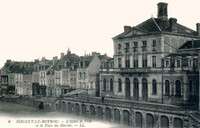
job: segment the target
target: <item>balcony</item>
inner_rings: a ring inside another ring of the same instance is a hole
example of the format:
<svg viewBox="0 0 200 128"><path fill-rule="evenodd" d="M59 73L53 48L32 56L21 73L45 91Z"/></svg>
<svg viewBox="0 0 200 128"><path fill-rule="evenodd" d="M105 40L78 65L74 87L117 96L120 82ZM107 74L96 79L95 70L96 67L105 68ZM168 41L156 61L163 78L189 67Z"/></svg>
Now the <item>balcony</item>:
<svg viewBox="0 0 200 128"><path fill-rule="evenodd" d="M136 73L149 72L150 70L150 68L121 68L120 71L122 73Z"/></svg>

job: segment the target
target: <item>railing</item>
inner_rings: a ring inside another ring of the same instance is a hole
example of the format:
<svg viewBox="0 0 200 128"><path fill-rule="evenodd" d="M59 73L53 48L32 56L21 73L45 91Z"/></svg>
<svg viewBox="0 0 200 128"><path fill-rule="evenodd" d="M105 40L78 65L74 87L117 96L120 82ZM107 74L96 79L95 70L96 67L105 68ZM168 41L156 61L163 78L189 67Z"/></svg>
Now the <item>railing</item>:
<svg viewBox="0 0 200 128"><path fill-rule="evenodd" d="M163 67L147 67L143 68L140 67L136 68L116 68L108 69L110 68L104 69L100 69L101 72L124 72L124 73L128 72L126 73L130 72L134 73L135 71L135 73L140 72L154 72L169 71L198 71L198 68L188 67L176 67L172 68L168 67L161 68Z"/></svg>
<svg viewBox="0 0 200 128"><path fill-rule="evenodd" d="M180 106L171 105L158 103L145 102L139 101L134 101L121 99L107 98L107 97L102 101L101 97L92 97L82 96L80 97L66 97L61 100L64 100L78 102L86 103L95 104L118 107L127 108L131 109L129 108L140 110L145 110L159 112L174 113L185 114L185 113L187 109Z"/></svg>

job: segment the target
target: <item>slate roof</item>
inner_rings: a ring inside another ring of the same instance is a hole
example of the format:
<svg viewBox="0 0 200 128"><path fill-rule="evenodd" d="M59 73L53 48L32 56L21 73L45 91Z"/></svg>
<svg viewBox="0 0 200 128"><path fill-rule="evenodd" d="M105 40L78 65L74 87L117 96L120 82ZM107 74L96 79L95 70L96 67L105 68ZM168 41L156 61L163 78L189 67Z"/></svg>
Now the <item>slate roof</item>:
<svg viewBox="0 0 200 128"><path fill-rule="evenodd" d="M54 70L59 70L63 68L64 68L66 61L67 63L67 67L65 68L70 68L73 64L78 63L79 59L79 58L80 57L75 54L67 54L62 58L60 59L50 68ZM48 75L50 73L50 69L47 73Z"/></svg>
<svg viewBox="0 0 200 128"><path fill-rule="evenodd" d="M188 41L179 48L180 49L189 49L196 48L200 48L200 40L192 40Z"/></svg>
<svg viewBox="0 0 200 128"><path fill-rule="evenodd" d="M135 33L133 33L133 31L137 31L142 34L144 35L149 34L162 33L166 33L177 34L181 35L194 36L196 37L197 35L196 31L193 30L178 23L177 24L177 32L172 32L170 29L170 23L169 19L165 20L164 20L157 18L152 18L154 17L150 18L136 26L131 28L129 31L126 31L114 37L113 39L121 39L126 37L130 37L139 36ZM127 36L128 35L130 36Z"/></svg>
<svg viewBox="0 0 200 128"><path fill-rule="evenodd" d="M165 58L170 57L174 57L172 58L176 57L180 57L185 58L189 56L198 56L196 54L184 53L178 54L180 53L172 53L168 54Z"/></svg>
<svg viewBox="0 0 200 128"><path fill-rule="evenodd" d="M33 67L35 63L33 62L20 62L14 61L10 63L9 67L8 67L10 72L12 73L16 73L29 74L33 72L34 68ZM5 66L7 65L6 63Z"/></svg>
<svg viewBox="0 0 200 128"><path fill-rule="evenodd" d="M108 60L112 58L110 57L105 54L104 55L100 55L97 57L101 60Z"/></svg>

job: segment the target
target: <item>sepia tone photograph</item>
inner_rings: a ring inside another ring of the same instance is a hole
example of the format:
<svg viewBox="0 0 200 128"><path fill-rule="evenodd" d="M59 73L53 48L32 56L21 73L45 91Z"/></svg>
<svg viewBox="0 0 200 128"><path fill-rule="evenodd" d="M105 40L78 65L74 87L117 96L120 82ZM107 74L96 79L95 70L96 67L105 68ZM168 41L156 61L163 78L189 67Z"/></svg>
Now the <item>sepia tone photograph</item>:
<svg viewBox="0 0 200 128"><path fill-rule="evenodd" d="M200 2L196 0L185 1L179 0L154 0L150 1L144 0L108 0L58 0L12 0L6 1L0 0L0 57L0 123L3 128L200 128L200 91L199 87L200 47L200 10L199 6Z"/></svg>

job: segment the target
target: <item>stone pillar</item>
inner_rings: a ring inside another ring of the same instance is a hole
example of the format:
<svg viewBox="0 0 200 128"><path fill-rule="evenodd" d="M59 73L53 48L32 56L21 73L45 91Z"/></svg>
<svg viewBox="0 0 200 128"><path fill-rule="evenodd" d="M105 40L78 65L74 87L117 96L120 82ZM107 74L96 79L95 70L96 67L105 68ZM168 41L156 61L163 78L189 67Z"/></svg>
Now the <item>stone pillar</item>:
<svg viewBox="0 0 200 128"><path fill-rule="evenodd" d="M120 109L119 112L120 110L120 124L123 124L123 110Z"/></svg>
<svg viewBox="0 0 200 128"><path fill-rule="evenodd" d="M79 115L82 116L82 105L83 104L79 103L79 108L80 110Z"/></svg>
<svg viewBox="0 0 200 128"><path fill-rule="evenodd" d="M173 128L173 117L168 117L169 119L169 128Z"/></svg>
<svg viewBox="0 0 200 128"><path fill-rule="evenodd" d="M114 122L114 108L111 108L111 122Z"/></svg>
<svg viewBox="0 0 200 128"><path fill-rule="evenodd" d="M158 114L154 114L154 126L155 128L159 128L160 127L159 123L160 125L160 116Z"/></svg>
<svg viewBox="0 0 200 128"><path fill-rule="evenodd" d="M183 83L183 87L182 91L183 95L183 100L186 101L188 100L188 78L185 74L184 76Z"/></svg>
<svg viewBox="0 0 200 128"><path fill-rule="evenodd" d="M130 120L130 126L134 127L134 123L135 125L134 121L135 117L134 116L134 111L131 107L130 112L130 117L129 122Z"/></svg>
<svg viewBox="0 0 200 128"><path fill-rule="evenodd" d="M142 66L142 54L140 54L142 53L138 54L138 67L141 68Z"/></svg>
<svg viewBox="0 0 200 128"><path fill-rule="evenodd" d="M122 67L125 67L125 57L121 57L122 61Z"/></svg>
<svg viewBox="0 0 200 128"><path fill-rule="evenodd" d="M133 68L133 55L131 55L130 58L130 68Z"/></svg>
<svg viewBox="0 0 200 128"><path fill-rule="evenodd" d="M142 116L142 127L146 128L146 113L145 112L141 112Z"/></svg>
<svg viewBox="0 0 200 128"><path fill-rule="evenodd" d="M105 111L106 107L104 106L102 106L103 115L103 119L101 120L106 120L105 115L106 115Z"/></svg>
<svg viewBox="0 0 200 128"><path fill-rule="evenodd" d="M152 67L151 63L152 64L151 56L153 56L151 54L147 54L147 67Z"/></svg>

